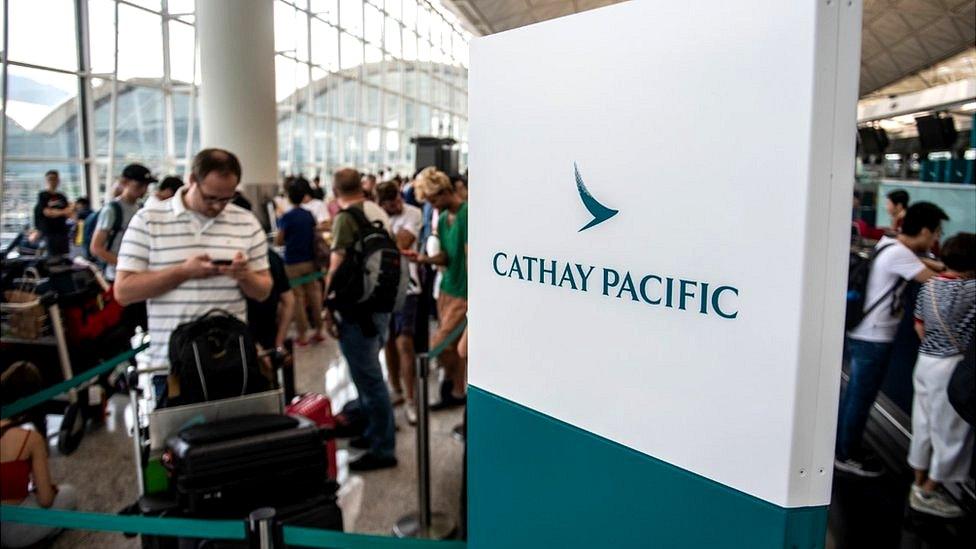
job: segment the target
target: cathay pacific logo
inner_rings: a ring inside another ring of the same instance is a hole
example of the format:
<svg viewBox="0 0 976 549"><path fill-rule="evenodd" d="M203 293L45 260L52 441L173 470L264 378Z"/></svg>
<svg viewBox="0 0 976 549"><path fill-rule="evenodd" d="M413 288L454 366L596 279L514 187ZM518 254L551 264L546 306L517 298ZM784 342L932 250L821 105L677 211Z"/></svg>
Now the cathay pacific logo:
<svg viewBox="0 0 976 549"><path fill-rule="evenodd" d="M609 219L618 213L618 210L612 209L605 206L594 198L587 188L580 173L579 169L576 163L574 162L575 179L580 198L583 204L594 218L577 232L581 232L597 225Z"/></svg>

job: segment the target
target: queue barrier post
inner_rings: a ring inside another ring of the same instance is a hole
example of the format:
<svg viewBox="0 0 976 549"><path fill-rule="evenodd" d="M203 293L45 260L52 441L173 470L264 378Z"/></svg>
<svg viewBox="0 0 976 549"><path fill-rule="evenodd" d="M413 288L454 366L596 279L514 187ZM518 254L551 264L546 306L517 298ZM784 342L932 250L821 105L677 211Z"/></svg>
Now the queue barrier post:
<svg viewBox="0 0 976 549"><path fill-rule="evenodd" d="M418 474L418 510L399 519L393 529L394 535L400 538L414 538L440 540L447 539L455 532L455 526L446 514L432 512L430 498L430 458L429 435L429 391L428 384L430 357L429 353L419 353L416 358L416 390L417 423L416 428L417 436L416 447Z"/></svg>
<svg viewBox="0 0 976 549"><path fill-rule="evenodd" d="M247 524L249 544L250 549L276 549L284 547L284 541L283 528L280 522L276 518L276 512L274 508L270 507L262 507L250 513Z"/></svg>

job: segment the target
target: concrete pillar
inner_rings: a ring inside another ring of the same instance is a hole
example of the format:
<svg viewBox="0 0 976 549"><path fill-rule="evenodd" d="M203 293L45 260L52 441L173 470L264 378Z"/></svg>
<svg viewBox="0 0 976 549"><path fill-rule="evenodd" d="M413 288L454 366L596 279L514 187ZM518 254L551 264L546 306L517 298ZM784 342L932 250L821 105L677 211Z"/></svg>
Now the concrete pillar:
<svg viewBox="0 0 976 549"><path fill-rule="evenodd" d="M196 26L200 52L201 81L199 91L200 103L201 143L203 147L220 147L234 152L241 160L243 169L241 191L253 204L255 213L263 222L267 222L264 204L276 193L278 176L277 121L275 93L274 38L273 2L266 0L196 0Z"/></svg>

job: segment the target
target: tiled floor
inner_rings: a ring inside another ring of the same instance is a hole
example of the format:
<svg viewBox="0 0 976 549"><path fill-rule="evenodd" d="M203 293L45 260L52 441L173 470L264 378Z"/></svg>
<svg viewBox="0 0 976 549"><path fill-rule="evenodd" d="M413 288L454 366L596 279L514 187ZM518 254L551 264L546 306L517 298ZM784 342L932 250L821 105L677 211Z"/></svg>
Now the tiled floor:
<svg viewBox="0 0 976 549"><path fill-rule="evenodd" d="M136 500L137 489L132 440L128 434L131 416L128 398L122 394L111 398L106 424L90 430L77 450L69 456L58 456L55 439L51 439L52 473L56 482L73 484L79 490L80 510L114 513ZM354 521L353 531L374 534L389 534L396 520L417 508L415 429L406 422L402 406L395 411L398 427L397 452L399 464L396 468L349 477L345 466L350 454L344 450L339 451L340 480L353 489L344 511L347 521ZM463 446L450 432L461 421L463 412L457 409L431 414L432 509L447 513L456 524L460 504ZM324 392L332 398L336 410L355 394L346 366L334 341L329 340L319 345L298 349L296 360L296 387L299 392ZM76 531L67 531L57 538L54 548L86 547L125 548L140 546L138 538L128 539L120 534ZM58 432L52 418L49 432Z"/></svg>

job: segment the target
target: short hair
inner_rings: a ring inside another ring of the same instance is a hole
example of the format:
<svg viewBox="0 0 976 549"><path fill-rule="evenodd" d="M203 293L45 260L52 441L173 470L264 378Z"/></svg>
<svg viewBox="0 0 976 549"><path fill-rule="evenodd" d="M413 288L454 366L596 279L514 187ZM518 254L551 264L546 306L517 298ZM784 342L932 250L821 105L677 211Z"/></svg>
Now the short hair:
<svg viewBox="0 0 976 549"><path fill-rule="evenodd" d="M45 172L45 178L46 178L53 175L54 176L59 177L59 171L54 169L52 169Z"/></svg>
<svg viewBox="0 0 976 549"><path fill-rule="evenodd" d="M910 198L909 195L906 191L898 189L900 190L895 190L887 194L887 198L894 204L899 205L907 209Z"/></svg>
<svg viewBox="0 0 976 549"><path fill-rule="evenodd" d="M364 175L364 178L370 181L375 183L377 180L377 176L371 173L369 173Z"/></svg>
<svg viewBox="0 0 976 549"><path fill-rule="evenodd" d="M162 191L165 190L170 190L175 193L178 189L182 187L184 183L179 177L173 176L166 176L161 182L158 186L158 190Z"/></svg>
<svg viewBox="0 0 976 549"><path fill-rule="evenodd" d="M197 183L202 182L204 178L212 172L216 172L224 176L235 175L240 183L242 172L241 165L237 157L229 151L217 148L208 148L202 150L194 157L192 165L192 173Z"/></svg>
<svg viewBox="0 0 976 549"><path fill-rule="evenodd" d="M302 186L297 184L293 184L288 187L287 191L288 201L295 205L300 205L304 199L307 194L306 189Z"/></svg>
<svg viewBox="0 0 976 549"><path fill-rule="evenodd" d="M431 166L421 171L418 175L415 181L416 194L418 199L425 201L430 197L437 195L443 192L455 192L453 184L449 177L443 172Z"/></svg>
<svg viewBox="0 0 976 549"><path fill-rule="evenodd" d="M916 236L920 234L923 229L928 229L933 232L937 230L943 220L949 220L948 216L941 208L934 204L929 202L918 202L909 207L906 212L902 225L902 233L908 236Z"/></svg>
<svg viewBox="0 0 976 549"><path fill-rule="evenodd" d="M941 250L941 258L947 268L957 272L966 272L976 270L976 234L972 233L961 232L947 240Z"/></svg>
<svg viewBox="0 0 976 549"><path fill-rule="evenodd" d="M363 192L362 183L362 176L355 168L342 168L334 173L333 182L336 193L340 195L347 196L359 194Z"/></svg>
<svg viewBox="0 0 976 549"><path fill-rule="evenodd" d="M377 201L380 203L388 201L392 201L396 199L400 192L397 185L394 181L386 181L378 185L376 189Z"/></svg>
<svg viewBox="0 0 976 549"><path fill-rule="evenodd" d="M39 391L43 386L43 381L39 370L33 363L25 361L19 361L10 366L0 377L0 389L2 393L0 400L5 406L20 399L31 395Z"/></svg>
<svg viewBox="0 0 976 549"><path fill-rule="evenodd" d="M76 203L83 204L87 206L90 205L90 201L88 197L87 196L83 196L76 199Z"/></svg>

